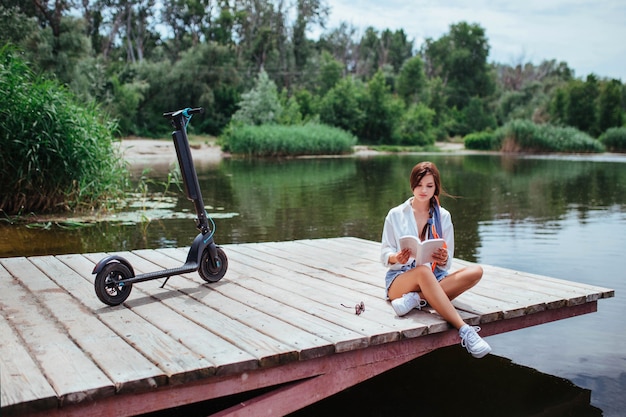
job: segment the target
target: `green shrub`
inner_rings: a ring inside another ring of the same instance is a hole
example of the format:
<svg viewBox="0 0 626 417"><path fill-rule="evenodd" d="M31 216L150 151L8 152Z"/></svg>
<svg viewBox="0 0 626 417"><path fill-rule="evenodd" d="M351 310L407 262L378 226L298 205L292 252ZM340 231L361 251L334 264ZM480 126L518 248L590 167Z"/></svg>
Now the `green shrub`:
<svg viewBox="0 0 626 417"><path fill-rule="evenodd" d="M616 127L612 128L609 128L599 139L602 144L610 151L615 152L626 152L626 127Z"/></svg>
<svg viewBox="0 0 626 417"><path fill-rule="evenodd" d="M337 127L357 135L362 132L362 128L365 120L365 115L361 105L365 92L365 88L361 83L350 78L345 78L340 81L324 95L319 104L319 115L320 121L324 124Z"/></svg>
<svg viewBox="0 0 626 417"><path fill-rule="evenodd" d="M585 133L573 127L560 127L549 125L538 125L528 120L514 120L499 128L494 134L494 147L505 152L560 152L569 153L574 152L579 153L604 152L604 147L601 143Z"/></svg>
<svg viewBox="0 0 626 417"><path fill-rule="evenodd" d="M101 115L95 105L84 107L77 104L73 95L57 83L34 75L15 50L5 47L0 50L0 94L3 98L0 107L0 207L8 214L17 214L21 212L48 212L84 208L94 208L104 201L120 195L128 177L126 168L113 145L113 122L100 120Z"/></svg>
<svg viewBox="0 0 626 417"><path fill-rule="evenodd" d="M435 131L433 128L432 121L436 112L421 103L415 105L411 105L407 111L403 115L397 128L397 135L402 145L412 145L423 146L435 144Z"/></svg>
<svg viewBox="0 0 626 417"><path fill-rule="evenodd" d="M254 125L258 125L274 123L278 122L283 111L279 98L276 84L270 79L265 70L261 69L257 79L255 87L247 93L242 94L242 99L239 103L239 110L233 114L232 119L239 123Z"/></svg>
<svg viewBox="0 0 626 417"><path fill-rule="evenodd" d="M467 134L464 138L464 146L466 149L479 150L494 150L494 142L495 136L493 132L486 132L479 132Z"/></svg>
<svg viewBox="0 0 626 417"><path fill-rule="evenodd" d="M234 154L254 156L272 156L323 155L342 154L349 153L358 140L351 134L340 129L321 124L309 123L310 124L289 126L279 125L265 125L257 126L234 124L230 125L220 140L223 149Z"/></svg>

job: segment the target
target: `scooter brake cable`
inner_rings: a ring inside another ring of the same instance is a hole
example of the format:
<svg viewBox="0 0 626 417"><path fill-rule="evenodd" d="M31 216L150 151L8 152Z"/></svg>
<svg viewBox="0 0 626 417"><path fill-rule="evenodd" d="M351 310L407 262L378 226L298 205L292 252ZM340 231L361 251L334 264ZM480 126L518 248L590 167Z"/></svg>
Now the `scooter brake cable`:
<svg viewBox="0 0 626 417"><path fill-rule="evenodd" d="M187 129L187 127L193 115L189 114L188 111L192 109L188 107L188 108L183 109L182 113L185 118L186 118L185 129Z"/></svg>

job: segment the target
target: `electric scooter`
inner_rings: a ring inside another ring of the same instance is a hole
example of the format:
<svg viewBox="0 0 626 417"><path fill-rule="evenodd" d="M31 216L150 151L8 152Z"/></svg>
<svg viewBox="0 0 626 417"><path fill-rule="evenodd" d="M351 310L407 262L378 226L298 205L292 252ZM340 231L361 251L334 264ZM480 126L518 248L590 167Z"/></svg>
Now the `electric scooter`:
<svg viewBox="0 0 626 417"><path fill-rule="evenodd" d="M167 278L161 287L163 288L171 276L198 271L201 278L210 283L219 281L226 273L228 266L228 260L224 251L216 245L213 239L215 225L211 220L213 227L208 226L210 219L207 215L202 197L197 175L192 158L186 130L187 125L193 114L204 113L204 108L188 108L176 111L163 113L164 117L170 120L175 129L172 135L185 188L187 198L193 202L197 214L196 227L200 232L194 240L189 250L186 261L181 267L135 275L132 265L125 258L115 255L108 256L98 262L91 273L96 275L94 284L97 297L104 303L111 306L119 305L127 299L132 289L133 284L154 279Z"/></svg>

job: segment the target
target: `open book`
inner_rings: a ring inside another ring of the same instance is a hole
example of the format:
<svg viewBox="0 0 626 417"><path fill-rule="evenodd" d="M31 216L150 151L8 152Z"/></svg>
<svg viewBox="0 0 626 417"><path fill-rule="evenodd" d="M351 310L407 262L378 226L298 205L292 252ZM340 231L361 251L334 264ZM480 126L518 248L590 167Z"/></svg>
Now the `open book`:
<svg viewBox="0 0 626 417"><path fill-rule="evenodd" d="M419 265L432 262L432 255L440 248L442 248L445 242L444 239L431 239L420 242L417 237L410 235L406 235L399 238L401 249L409 248L411 251L411 257L415 259L417 265Z"/></svg>

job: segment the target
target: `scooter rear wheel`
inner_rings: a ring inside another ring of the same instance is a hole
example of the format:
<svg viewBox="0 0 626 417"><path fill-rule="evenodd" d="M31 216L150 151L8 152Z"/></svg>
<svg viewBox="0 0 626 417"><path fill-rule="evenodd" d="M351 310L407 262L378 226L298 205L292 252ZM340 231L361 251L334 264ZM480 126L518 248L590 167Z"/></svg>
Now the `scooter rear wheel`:
<svg viewBox="0 0 626 417"><path fill-rule="evenodd" d="M132 274L128 267L121 263L117 262L111 262L104 267L96 276L94 284L96 295L105 304L112 306L118 305L124 302L128 297L132 289L132 284L119 284L119 281L132 277Z"/></svg>
<svg viewBox="0 0 626 417"><path fill-rule="evenodd" d="M199 274L203 280L213 283L218 281L225 276L228 266L228 260L226 254L221 248L217 247L217 256L219 260L218 265L214 265L210 258L210 254L208 248L203 251L201 258L200 266L198 270Z"/></svg>

